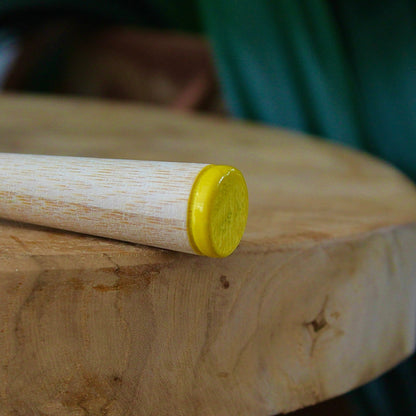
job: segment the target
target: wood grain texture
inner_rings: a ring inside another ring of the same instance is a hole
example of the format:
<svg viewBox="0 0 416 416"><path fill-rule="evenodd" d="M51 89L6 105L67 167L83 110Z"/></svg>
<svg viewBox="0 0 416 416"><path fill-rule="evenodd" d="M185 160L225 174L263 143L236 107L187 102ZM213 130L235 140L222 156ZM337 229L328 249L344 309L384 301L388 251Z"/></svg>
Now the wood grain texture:
<svg viewBox="0 0 416 416"><path fill-rule="evenodd" d="M206 164L88 158L0 153L0 217L13 220L105 237L189 253L196 254L189 241L187 225L189 200L193 186L198 175Z"/></svg>
<svg viewBox="0 0 416 416"><path fill-rule="evenodd" d="M4 221L0 222L0 415L176 415L191 416L270 415L299 408L351 390L389 369L414 350L416 310L416 192L413 185L396 170L368 156L298 134L241 123L181 115L150 108L86 101L4 96L0 98L0 151L234 164L244 171L250 195L250 211L245 237L236 252L226 259L210 259Z"/></svg>

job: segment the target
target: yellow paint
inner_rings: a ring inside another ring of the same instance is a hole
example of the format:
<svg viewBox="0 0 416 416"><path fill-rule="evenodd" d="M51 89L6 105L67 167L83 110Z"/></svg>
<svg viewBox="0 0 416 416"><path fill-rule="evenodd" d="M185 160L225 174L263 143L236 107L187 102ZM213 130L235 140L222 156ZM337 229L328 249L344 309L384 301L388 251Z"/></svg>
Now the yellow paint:
<svg viewBox="0 0 416 416"><path fill-rule="evenodd" d="M239 244L245 229L248 211L248 195L246 183L240 171L230 166L214 165L207 165L198 175L192 189L189 202L188 215L188 233L191 245L196 253L212 257L225 257L231 254Z"/></svg>

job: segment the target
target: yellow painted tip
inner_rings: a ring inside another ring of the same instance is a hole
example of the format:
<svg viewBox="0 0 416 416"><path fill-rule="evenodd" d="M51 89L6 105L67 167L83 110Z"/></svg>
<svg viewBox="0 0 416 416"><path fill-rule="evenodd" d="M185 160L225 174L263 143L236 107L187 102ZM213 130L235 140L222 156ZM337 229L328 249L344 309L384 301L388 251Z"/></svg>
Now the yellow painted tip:
<svg viewBox="0 0 416 416"><path fill-rule="evenodd" d="M246 226L248 211L248 192L244 178L240 171L230 166L214 165L207 165L198 175L192 189L189 201L188 212L188 234L191 245L197 254L205 255L211 257L226 257L234 251L240 242Z"/></svg>

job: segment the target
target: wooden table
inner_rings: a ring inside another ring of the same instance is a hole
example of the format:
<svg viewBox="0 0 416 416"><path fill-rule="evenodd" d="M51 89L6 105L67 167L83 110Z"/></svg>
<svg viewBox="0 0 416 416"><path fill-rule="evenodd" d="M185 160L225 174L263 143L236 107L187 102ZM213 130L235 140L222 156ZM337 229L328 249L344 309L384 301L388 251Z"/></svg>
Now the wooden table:
<svg viewBox="0 0 416 416"><path fill-rule="evenodd" d="M412 184L394 169L366 155L291 132L218 119L184 115L147 107L77 100L0 95L0 151L104 157L227 163L242 169L247 179L250 196L250 211L246 234L236 253L225 259L211 259L1 220L0 225L0 414L80 416L88 415L263 416L299 408L348 391L376 377L409 355L414 349L416 310L416 192Z"/></svg>

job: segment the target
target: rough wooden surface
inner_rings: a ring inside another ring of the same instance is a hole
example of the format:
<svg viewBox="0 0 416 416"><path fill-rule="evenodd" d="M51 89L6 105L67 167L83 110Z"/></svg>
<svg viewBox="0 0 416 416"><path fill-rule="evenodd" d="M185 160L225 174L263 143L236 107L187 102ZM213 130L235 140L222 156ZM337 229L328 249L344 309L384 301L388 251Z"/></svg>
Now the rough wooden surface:
<svg viewBox="0 0 416 416"><path fill-rule="evenodd" d="M0 151L201 162L236 165L245 173L251 202L246 234L239 248L227 259L210 259L9 222L0 222L0 415L47 415L82 416L91 415L264 416L295 409L345 392L379 375L410 354L414 348L416 309L416 192L412 184L391 167L364 155L296 134L247 124L186 116L150 108L70 100L1 96L0 101Z"/></svg>

